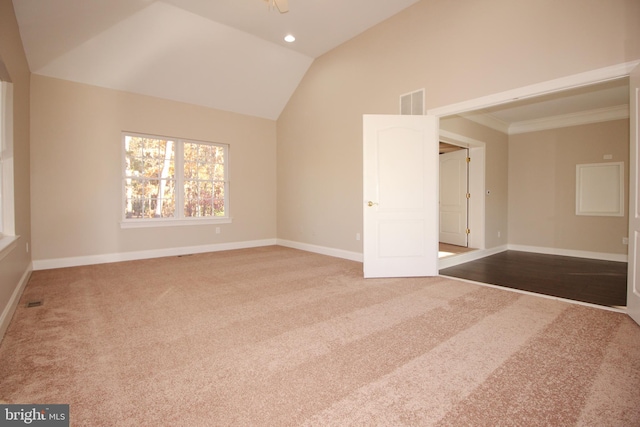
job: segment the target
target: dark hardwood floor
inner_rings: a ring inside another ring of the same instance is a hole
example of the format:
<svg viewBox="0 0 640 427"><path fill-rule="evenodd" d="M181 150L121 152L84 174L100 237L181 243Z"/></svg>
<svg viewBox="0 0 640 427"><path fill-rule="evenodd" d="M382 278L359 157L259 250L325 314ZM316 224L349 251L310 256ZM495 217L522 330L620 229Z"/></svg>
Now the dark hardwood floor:
<svg viewBox="0 0 640 427"><path fill-rule="evenodd" d="M627 263L597 260L514 251L507 251L487 257L440 270L441 275L466 279L478 282L491 284L605 306L626 306L627 278Z"/></svg>

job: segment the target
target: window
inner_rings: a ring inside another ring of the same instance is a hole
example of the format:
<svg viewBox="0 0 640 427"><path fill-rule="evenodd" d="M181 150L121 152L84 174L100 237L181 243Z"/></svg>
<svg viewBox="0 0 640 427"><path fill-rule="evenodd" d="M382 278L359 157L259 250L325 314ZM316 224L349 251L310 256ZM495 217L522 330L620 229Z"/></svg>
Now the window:
<svg viewBox="0 0 640 427"><path fill-rule="evenodd" d="M0 260L16 245L17 239L15 232L14 189L13 144L13 84L7 81L0 80ZM0 78L7 74L1 61L0 60Z"/></svg>
<svg viewBox="0 0 640 427"><path fill-rule="evenodd" d="M13 211L14 207L13 166L13 113L13 86L10 82L0 81L0 236L9 236L14 235L14 216Z"/></svg>
<svg viewBox="0 0 640 427"><path fill-rule="evenodd" d="M4 228L4 194L5 192L3 187L5 182L4 175L4 166L3 166L6 155L5 154L5 147L6 143L4 135L5 123L5 98L4 94L5 90L5 86L4 82L0 81L0 238L3 234Z"/></svg>
<svg viewBox="0 0 640 427"><path fill-rule="evenodd" d="M139 225L174 225L178 223L229 222L228 183L228 145L224 144L128 133L123 135L124 164L123 173L124 209L124 226Z"/></svg>

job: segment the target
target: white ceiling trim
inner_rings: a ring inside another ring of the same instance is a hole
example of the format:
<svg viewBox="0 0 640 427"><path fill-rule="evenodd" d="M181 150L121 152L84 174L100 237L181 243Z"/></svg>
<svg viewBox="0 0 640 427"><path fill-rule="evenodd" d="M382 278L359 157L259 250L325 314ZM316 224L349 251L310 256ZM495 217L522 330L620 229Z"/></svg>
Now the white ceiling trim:
<svg viewBox="0 0 640 427"><path fill-rule="evenodd" d="M508 132L509 135L568 127L602 122L614 120L629 119L629 105L619 105L621 106L608 107L582 112L567 114L544 118L512 123L509 127Z"/></svg>
<svg viewBox="0 0 640 427"><path fill-rule="evenodd" d="M629 105L620 105L618 106L601 108L587 111L553 116L542 118L516 122L510 124L503 121L490 114L474 113L466 113L459 115L462 117L500 132L510 135L575 126L629 118Z"/></svg>
<svg viewBox="0 0 640 427"><path fill-rule="evenodd" d="M509 124L501 120L490 114L476 113L464 113L459 116L485 126L498 131L502 133L509 134Z"/></svg>

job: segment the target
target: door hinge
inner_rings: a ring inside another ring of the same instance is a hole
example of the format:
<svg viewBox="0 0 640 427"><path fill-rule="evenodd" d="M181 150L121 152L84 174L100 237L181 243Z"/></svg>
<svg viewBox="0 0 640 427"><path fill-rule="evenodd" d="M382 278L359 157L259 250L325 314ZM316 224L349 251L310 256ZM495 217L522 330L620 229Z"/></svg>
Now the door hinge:
<svg viewBox="0 0 640 427"><path fill-rule="evenodd" d="M467 163L470 163L471 159L470 157L467 157L466 160Z"/></svg>
<svg viewBox="0 0 640 427"><path fill-rule="evenodd" d="M465 232L467 235L470 234L470 230L468 227Z"/></svg>
<svg viewBox="0 0 640 427"><path fill-rule="evenodd" d="M466 198L469 199L470 199L471 196L470 193L466 193Z"/></svg>

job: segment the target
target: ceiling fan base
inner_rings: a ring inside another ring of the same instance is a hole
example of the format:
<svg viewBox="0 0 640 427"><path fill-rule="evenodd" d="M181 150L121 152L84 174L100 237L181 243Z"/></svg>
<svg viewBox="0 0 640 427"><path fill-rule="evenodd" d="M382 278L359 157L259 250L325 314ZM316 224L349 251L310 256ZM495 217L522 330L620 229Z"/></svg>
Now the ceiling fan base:
<svg viewBox="0 0 640 427"><path fill-rule="evenodd" d="M270 9L275 7L280 13L286 13L289 11L288 0L265 0L269 5Z"/></svg>

